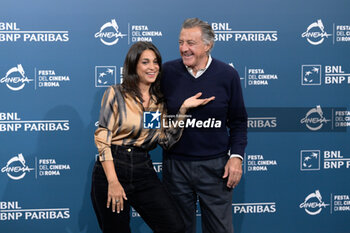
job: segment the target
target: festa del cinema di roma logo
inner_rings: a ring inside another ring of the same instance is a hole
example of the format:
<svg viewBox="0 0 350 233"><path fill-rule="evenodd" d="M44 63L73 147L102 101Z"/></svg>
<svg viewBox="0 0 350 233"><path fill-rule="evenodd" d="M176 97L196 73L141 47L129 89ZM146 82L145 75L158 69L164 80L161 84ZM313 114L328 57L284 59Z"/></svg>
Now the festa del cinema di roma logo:
<svg viewBox="0 0 350 233"><path fill-rule="evenodd" d="M23 178L26 174L26 173L31 171L35 169L33 168L29 168L26 164L26 162L22 154L23 153L18 154L18 155L13 157L7 162L6 166L1 169L1 172L6 173L11 179L15 180L19 180Z"/></svg>
<svg viewBox="0 0 350 233"><path fill-rule="evenodd" d="M111 22L109 22L105 23L103 26L102 25L99 32L95 33L95 38L99 38L102 43L108 46L111 46L116 44L119 40L119 38L124 38L122 37L127 36L127 34L123 34L117 30L119 30L119 27L115 19L112 19Z"/></svg>
<svg viewBox="0 0 350 233"><path fill-rule="evenodd" d="M330 36L332 36L332 34L329 34L325 31L324 26L321 19L318 20L309 25L306 31L301 34L302 38L306 38L309 43L313 45L318 45L323 43L325 38L327 38Z"/></svg>
<svg viewBox="0 0 350 233"><path fill-rule="evenodd" d="M320 192L321 191L317 190L315 192L310 194L305 198L304 202L299 205L300 208L304 208L305 212L309 214L310 215L318 215L322 210L322 208L325 208L331 204L326 204L322 201L322 197Z"/></svg>
<svg viewBox="0 0 350 233"><path fill-rule="evenodd" d="M328 122L332 120L327 119L323 116L323 112L319 104L316 108L313 108L311 109L307 112L305 117L301 119L301 123L306 125L306 126L309 130L316 131L322 128L323 124Z"/></svg>
<svg viewBox="0 0 350 233"><path fill-rule="evenodd" d="M26 84L34 80L29 78L25 76L25 72L21 64L18 64L17 66L10 69L8 71L6 74L6 76L0 79L0 84L5 83L8 88L13 91L18 91L24 88Z"/></svg>

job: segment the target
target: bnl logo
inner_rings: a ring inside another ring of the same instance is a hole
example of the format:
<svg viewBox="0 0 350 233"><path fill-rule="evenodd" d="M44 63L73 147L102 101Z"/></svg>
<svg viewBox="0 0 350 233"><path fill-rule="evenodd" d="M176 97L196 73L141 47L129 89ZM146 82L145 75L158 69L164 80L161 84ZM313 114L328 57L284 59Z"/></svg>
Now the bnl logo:
<svg viewBox="0 0 350 233"><path fill-rule="evenodd" d="M157 110L157 112L144 112L143 117L143 125L145 129L159 129L161 125L160 120L161 113Z"/></svg>
<svg viewBox="0 0 350 233"><path fill-rule="evenodd" d="M116 73L116 66L95 66L95 87L107 87L113 85L117 85L115 84L120 83L120 80L117 80Z"/></svg>
<svg viewBox="0 0 350 233"><path fill-rule="evenodd" d="M321 65L302 65L302 85L321 85Z"/></svg>
<svg viewBox="0 0 350 233"><path fill-rule="evenodd" d="M318 150L301 150L301 161L300 167L301 171L320 170L320 151Z"/></svg>

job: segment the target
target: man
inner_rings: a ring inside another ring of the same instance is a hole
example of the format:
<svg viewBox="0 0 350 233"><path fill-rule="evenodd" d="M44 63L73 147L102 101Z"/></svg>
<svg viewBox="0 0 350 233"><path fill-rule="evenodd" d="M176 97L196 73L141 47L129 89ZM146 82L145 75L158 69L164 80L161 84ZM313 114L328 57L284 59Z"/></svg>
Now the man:
<svg viewBox="0 0 350 233"><path fill-rule="evenodd" d="M204 99L215 95L215 99L206 105L189 111L181 139L170 150L163 153L163 179L164 183L173 196L184 219L187 233L196 233L196 203L198 198L200 205L202 217L202 228L205 233L233 233L232 218L232 189L239 184L242 173L242 161L247 141L247 116L242 95L239 76L236 70L224 63L211 57L210 52L214 44L214 32L209 24L196 18L186 19L182 26L179 39L179 47L181 58L164 64L162 78L162 87L168 110L168 115L176 114L184 99L201 91Z"/></svg>

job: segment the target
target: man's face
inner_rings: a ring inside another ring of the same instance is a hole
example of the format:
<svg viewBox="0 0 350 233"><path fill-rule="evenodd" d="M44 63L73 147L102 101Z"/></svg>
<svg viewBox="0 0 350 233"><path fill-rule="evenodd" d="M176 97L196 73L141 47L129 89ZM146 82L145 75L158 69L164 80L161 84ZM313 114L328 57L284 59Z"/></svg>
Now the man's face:
<svg viewBox="0 0 350 233"><path fill-rule="evenodd" d="M202 39L202 33L200 27L195 27L193 28L186 28L181 30L179 40L179 50L184 64L189 67L193 69L198 71L200 69L205 68L208 56L207 53L210 49L210 45L205 44Z"/></svg>

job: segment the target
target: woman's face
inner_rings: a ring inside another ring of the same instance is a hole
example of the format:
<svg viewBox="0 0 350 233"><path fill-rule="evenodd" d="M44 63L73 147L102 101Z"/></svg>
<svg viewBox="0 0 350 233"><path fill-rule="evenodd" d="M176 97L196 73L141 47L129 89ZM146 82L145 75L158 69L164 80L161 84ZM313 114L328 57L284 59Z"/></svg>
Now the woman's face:
<svg viewBox="0 0 350 233"><path fill-rule="evenodd" d="M145 85L150 85L154 82L155 82L159 72L159 66L155 53L151 50L146 50L144 51L143 51L138 62L137 67L137 73L139 77L139 82Z"/></svg>

